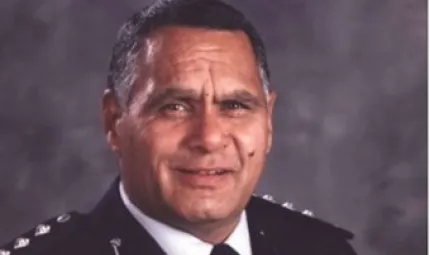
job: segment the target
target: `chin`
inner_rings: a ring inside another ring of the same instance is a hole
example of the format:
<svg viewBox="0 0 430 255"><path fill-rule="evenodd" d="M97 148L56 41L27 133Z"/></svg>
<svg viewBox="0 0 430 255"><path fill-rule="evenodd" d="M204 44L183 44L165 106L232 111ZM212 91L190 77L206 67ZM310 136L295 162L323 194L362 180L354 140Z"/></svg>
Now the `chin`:
<svg viewBox="0 0 430 255"><path fill-rule="evenodd" d="M193 223L202 222L211 222L225 219L229 218L233 215L235 215L237 210L232 206L232 201L223 201L221 204L220 202L206 199L205 201L195 201L194 203L190 203L185 207L179 209L179 215L183 218L190 222L195 222Z"/></svg>
<svg viewBox="0 0 430 255"><path fill-rule="evenodd" d="M207 211L195 211L187 213L184 218L185 218L187 222L194 223L210 223L223 220L231 217L231 213L225 212L215 211L213 210L209 211L205 210Z"/></svg>

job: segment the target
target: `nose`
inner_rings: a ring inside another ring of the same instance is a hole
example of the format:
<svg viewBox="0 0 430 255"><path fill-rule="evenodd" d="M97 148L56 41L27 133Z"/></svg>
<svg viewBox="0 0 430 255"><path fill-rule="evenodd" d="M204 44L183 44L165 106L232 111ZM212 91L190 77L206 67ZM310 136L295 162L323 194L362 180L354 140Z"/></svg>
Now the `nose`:
<svg viewBox="0 0 430 255"><path fill-rule="evenodd" d="M198 151L201 153L210 153L221 149L226 147L226 139L225 130L223 130L222 124L219 116L215 113L208 112L205 112L198 115L200 116L195 116L190 127L187 142L188 146L193 150Z"/></svg>

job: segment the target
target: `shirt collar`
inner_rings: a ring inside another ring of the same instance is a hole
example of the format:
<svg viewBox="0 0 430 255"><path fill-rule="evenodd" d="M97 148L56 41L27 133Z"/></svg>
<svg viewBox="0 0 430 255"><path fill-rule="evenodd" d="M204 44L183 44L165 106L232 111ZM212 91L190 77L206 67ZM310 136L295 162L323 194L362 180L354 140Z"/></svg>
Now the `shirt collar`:
<svg viewBox="0 0 430 255"><path fill-rule="evenodd" d="M167 225L146 215L135 206L130 200L124 189L122 182L120 182L119 189L121 199L127 209L132 215L150 234L168 255L199 254L205 254L209 255L214 245L205 242L192 235ZM239 222L234 230L225 242L237 251L241 255L252 255L251 248L249 231L246 212L244 210L241 214Z"/></svg>

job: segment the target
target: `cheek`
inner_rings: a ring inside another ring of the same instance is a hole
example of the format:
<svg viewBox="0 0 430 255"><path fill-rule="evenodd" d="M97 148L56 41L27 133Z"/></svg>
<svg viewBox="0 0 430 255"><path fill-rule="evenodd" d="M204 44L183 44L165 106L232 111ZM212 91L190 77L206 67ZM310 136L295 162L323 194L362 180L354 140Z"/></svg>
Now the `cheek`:
<svg viewBox="0 0 430 255"><path fill-rule="evenodd" d="M157 121L154 121L146 126L145 130L141 131L139 137L139 142L147 149L147 156L150 162L148 162L153 170L155 177L159 181L167 180L169 176L167 171L170 163L177 153L180 142L183 136L181 129L178 125L172 125Z"/></svg>
<svg viewBox="0 0 430 255"><path fill-rule="evenodd" d="M133 182L138 182L140 186L145 187L145 192L157 199L161 199L175 192L174 187L174 180L171 175L168 167L169 163L176 151L178 142L180 139L180 132L175 132L170 126L153 121L155 122L150 122L137 124L134 132L135 136L131 137L132 150L129 152L132 159L128 162L133 162L133 166L127 169L131 168L134 173L130 177L134 179Z"/></svg>
<svg viewBox="0 0 430 255"><path fill-rule="evenodd" d="M176 144L180 138L180 132L175 132L179 130L180 123L170 123L166 121L161 121L159 120L154 116L150 117L145 121L140 122L137 127L139 140L140 140L156 154L167 152L170 150L174 150L176 146L171 146Z"/></svg>
<svg viewBox="0 0 430 255"><path fill-rule="evenodd" d="M235 130L234 135L235 145L237 149L241 159L243 168L243 175L241 175L242 179L241 183L251 189L253 189L257 182L261 174L264 167L265 159L266 155L267 137L267 127L261 124L261 121L255 121L248 125L235 125Z"/></svg>
<svg viewBox="0 0 430 255"><path fill-rule="evenodd" d="M262 121L255 121L246 125L234 125L234 130L233 134L235 142L242 158L245 162L250 161L254 161L259 160L265 155L265 151L267 146L267 137L268 131L265 125L261 125Z"/></svg>

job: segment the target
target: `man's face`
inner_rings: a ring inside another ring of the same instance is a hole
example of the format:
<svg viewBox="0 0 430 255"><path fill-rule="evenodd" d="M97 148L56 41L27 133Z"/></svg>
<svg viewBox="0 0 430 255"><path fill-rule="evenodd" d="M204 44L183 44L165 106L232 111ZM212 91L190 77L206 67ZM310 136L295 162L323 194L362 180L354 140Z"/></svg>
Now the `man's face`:
<svg viewBox="0 0 430 255"><path fill-rule="evenodd" d="M258 68L248 37L242 32L224 31L179 27L168 27L158 30L143 41L143 48L139 58L139 75L132 89L127 110L116 117L112 117L112 100L105 100L104 111L109 141L112 147L119 155L121 167L121 176L128 194L133 202L143 211L153 217L163 221L175 224L214 222L236 218L248 202L262 171L267 153L271 144L272 129L271 118L274 95L269 94L267 98L262 89Z"/></svg>

